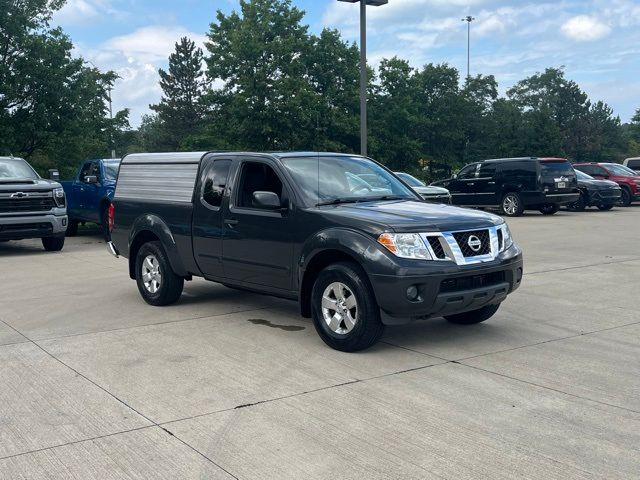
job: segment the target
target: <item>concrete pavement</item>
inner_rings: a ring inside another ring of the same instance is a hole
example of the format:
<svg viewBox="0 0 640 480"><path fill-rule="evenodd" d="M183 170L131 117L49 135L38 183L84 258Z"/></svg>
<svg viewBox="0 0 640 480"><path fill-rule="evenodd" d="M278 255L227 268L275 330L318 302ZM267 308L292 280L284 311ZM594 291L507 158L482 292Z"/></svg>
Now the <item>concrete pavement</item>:
<svg viewBox="0 0 640 480"><path fill-rule="evenodd" d="M440 318L388 329L382 342L366 352L347 354L328 349L292 302L232 290L199 280L188 283L180 303L167 308L151 308L140 299L134 282L128 279L126 261L113 259L95 235L69 239L62 254L45 254L37 240L0 245L0 478L290 479L501 478L640 478L640 326L638 292L640 261L640 206L608 212L559 213L551 218L534 213L509 221L513 234L525 251L525 277L523 285L488 323L472 326L451 325Z"/></svg>

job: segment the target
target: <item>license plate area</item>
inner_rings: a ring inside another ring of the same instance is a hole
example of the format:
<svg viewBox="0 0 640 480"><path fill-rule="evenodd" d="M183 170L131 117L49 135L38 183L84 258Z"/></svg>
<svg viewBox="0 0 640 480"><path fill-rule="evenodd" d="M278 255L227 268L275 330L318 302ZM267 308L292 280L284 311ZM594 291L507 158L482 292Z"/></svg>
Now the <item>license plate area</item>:
<svg viewBox="0 0 640 480"><path fill-rule="evenodd" d="M558 189L562 189L566 188L566 182L556 182L556 188Z"/></svg>

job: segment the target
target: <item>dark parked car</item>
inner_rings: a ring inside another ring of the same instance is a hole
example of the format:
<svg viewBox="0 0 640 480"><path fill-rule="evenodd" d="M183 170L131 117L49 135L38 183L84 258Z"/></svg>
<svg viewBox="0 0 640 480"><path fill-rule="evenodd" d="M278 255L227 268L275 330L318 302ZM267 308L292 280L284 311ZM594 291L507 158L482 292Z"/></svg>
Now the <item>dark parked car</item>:
<svg viewBox="0 0 640 480"><path fill-rule="evenodd" d="M33 238L41 238L43 246L47 251L61 251L64 245L67 224L66 201L64 192L60 184L53 180L42 179L34 169L23 159L11 157L0 157L0 242Z"/></svg>
<svg viewBox="0 0 640 480"><path fill-rule="evenodd" d="M619 205L624 206L629 206L633 201L640 200L640 177L631 169L622 165L613 163L575 163L574 168L583 172L589 175L595 179L604 180L610 180L618 184L622 190Z"/></svg>
<svg viewBox="0 0 640 480"><path fill-rule="evenodd" d="M523 158L493 159L467 165L456 175L449 179L433 183L448 188L452 196L452 203L456 205L486 208L498 207L505 216L519 216L527 209L535 209L546 215L551 215L557 212L561 206L571 204L577 201L579 197L576 174L568 160L559 158L548 158L527 157Z"/></svg>
<svg viewBox="0 0 640 480"><path fill-rule="evenodd" d="M297 300L303 317L312 317L317 332L329 346L346 352L367 348L379 339L386 324L399 324L439 315L456 324L479 323L491 317L505 298L519 286L522 278L522 255L503 220L495 215L425 202L382 165L361 156L326 153L178 153L174 154L136 154L125 157L120 168L113 206L110 210L112 233L111 252L129 258L129 271L146 303L163 306L178 301L185 281L196 275L229 286ZM381 193L349 182L349 176L369 177L366 184L389 190Z"/></svg>
<svg viewBox="0 0 640 480"><path fill-rule="evenodd" d="M597 180L579 170L576 170L580 195L579 199L574 203L567 206L570 211L582 211L587 207L594 206L601 210L609 210L619 202L622 194L621 188L614 182L606 180Z"/></svg>
<svg viewBox="0 0 640 480"><path fill-rule="evenodd" d="M61 182L67 196L69 220L67 235L72 236L76 235L79 223L93 222L102 226L104 235L108 240L107 213L113 198L120 159L88 160L79 167L74 180Z"/></svg>
<svg viewBox="0 0 640 480"><path fill-rule="evenodd" d="M450 193L446 188L435 186L428 186L420 180L407 173L401 172L395 172L395 174L415 191L424 199L431 202L451 204L451 197Z"/></svg>

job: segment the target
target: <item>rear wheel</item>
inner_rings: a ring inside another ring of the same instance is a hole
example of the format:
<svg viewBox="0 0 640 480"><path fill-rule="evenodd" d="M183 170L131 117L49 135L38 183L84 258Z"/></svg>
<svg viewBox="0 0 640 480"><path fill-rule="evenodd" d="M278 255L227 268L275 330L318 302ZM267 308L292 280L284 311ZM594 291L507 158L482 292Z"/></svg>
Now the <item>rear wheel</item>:
<svg viewBox="0 0 640 480"><path fill-rule="evenodd" d="M547 204L540 208L540 212L544 215L553 215L558 212L559 208L560 207L556 204Z"/></svg>
<svg viewBox="0 0 640 480"><path fill-rule="evenodd" d="M79 223L77 220L70 219L69 218L66 232L66 236L69 237L73 237L77 235Z"/></svg>
<svg viewBox="0 0 640 480"><path fill-rule="evenodd" d="M45 250L51 252L56 252L62 250L65 242L65 237L46 237L42 239L42 243Z"/></svg>
<svg viewBox="0 0 640 480"><path fill-rule="evenodd" d="M582 191L577 201L571 204L567 205L567 209L571 211L579 212L580 211L584 211L587 205L586 204L586 196Z"/></svg>
<svg viewBox="0 0 640 480"><path fill-rule="evenodd" d="M467 325L480 323L489 319L496 313L500 306L500 303L495 305L488 305L479 309L454 315L445 316L444 318L451 323Z"/></svg>
<svg viewBox="0 0 640 480"><path fill-rule="evenodd" d="M622 190L622 195L618 203L618 205L625 207L629 207L632 202L632 196L630 191L628 187L623 187Z"/></svg>
<svg viewBox="0 0 640 480"><path fill-rule="evenodd" d="M598 205L597 207L599 210L606 211L610 210L615 206L611 204L608 205Z"/></svg>
<svg viewBox="0 0 640 480"><path fill-rule="evenodd" d="M515 192L509 192L504 195L502 199L501 206L501 210L503 214L510 217L514 217L521 216L524 211L524 207L519 194Z"/></svg>
<svg viewBox="0 0 640 480"><path fill-rule="evenodd" d="M352 352L366 349L378 341L385 329L380 319L380 311L364 271L355 263L345 262L331 265L320 272L314 284L311 297L311 303L312 315L315 328L322 340L329 346L337 350L348 352Z"/></svg>
<svg viewBox="0 0 640 480"><path fill-rule="evenodd" d="M143 245L138 252L136 259L136 282L140 293L144 300L148 303L155 306L164 306L174 303L180 298L184 284L184 279L174 273L163 247L159 241L153 241Z"/></svg>

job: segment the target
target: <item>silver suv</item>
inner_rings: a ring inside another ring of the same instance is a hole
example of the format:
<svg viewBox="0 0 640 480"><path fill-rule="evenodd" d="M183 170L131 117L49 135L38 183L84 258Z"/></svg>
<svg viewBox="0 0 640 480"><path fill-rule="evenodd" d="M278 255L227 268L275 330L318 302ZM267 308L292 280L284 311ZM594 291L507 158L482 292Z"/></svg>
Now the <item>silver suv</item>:
<svg viewBox="0 0 640 480"><path fill-rule="evenodd" d="M0 242L33 238L41 238L43 246L47 251L59 251L63 248L68 219L66 209L66 200L64 192L60 184L54 180L42 179L34 169L23 159L11 157L0 157ZM51 171L54 178L58 176L56 171Z"/></svg>

